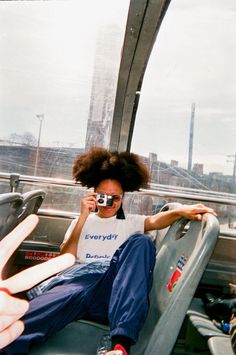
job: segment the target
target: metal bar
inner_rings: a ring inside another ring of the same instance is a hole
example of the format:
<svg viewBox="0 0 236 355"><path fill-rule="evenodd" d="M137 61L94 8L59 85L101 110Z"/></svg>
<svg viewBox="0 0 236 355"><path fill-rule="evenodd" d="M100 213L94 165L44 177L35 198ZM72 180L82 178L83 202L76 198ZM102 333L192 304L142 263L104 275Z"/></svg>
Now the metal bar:
<svg viewBox="0 0 236 355"><path fill-rule="evenodd" d="M232 206L236 206L236 199L219 198L215 197L193 194L179 193L173 192L167 191L169 192L164 191L146 190L142 190L140 191L144 194L161 197L174 197L180 199L198 201L202 202L219 203Z"/></svg>
<svg viewBox="0 0 236 355"><path fill-rule="evenodd" d="M109 150L128 151L131 143L133 129L135 122L135 118L140 91L145 70L158 32L162 21L169 4L171 0L131 0L130 5L123 48L117 87L117 91L114 110Z"/></svg>
<svg viewBox="0 0 236 355"><path fill-rule="evenodd" d="M236 195L232 194L226 194L215 192L215 195L209 196L209 191L206 192L206 194L202 193L198 194L198 190L195 190L194 194L192 189L190 193L183 189L179 192L174 192L175 187L172 187L173 190L164 191L160 190L146 189L141 189L139 193L160 197L181 199L188 200L198 201L202 202L219 203L231 206L236 206ZM39 177L33 176L21 175L18 181L32 184L47 185L52 185L64 187L78 187L82 189L86 189L79 184L71 180L52 178ZM0 180L5 180L10 181L10 174L4 173L0 173Z"/></svg>
<svg viewBox="0 0 236 355"><path fill-rule="evenodd" d="M60 186L81 187L81 184L73 181L73 180L62 179L56 178L49 178L36 176L20 175L20 179L19 177L20 182L31 183L29 184L35 183L33 184L48 185L56 185ZM10 180L10 178L11 174L7 173L2 173L1 171L0 176L0 180Z"/></svg>

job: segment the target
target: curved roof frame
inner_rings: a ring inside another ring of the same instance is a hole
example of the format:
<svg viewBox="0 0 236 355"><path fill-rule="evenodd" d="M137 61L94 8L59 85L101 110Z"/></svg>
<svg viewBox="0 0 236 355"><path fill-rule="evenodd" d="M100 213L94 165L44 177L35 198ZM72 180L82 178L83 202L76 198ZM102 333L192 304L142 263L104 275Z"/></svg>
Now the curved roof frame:
<svg viewBox="0 0 236 355"><path fill-rule="evenodd" d="M139 99L144 73L158 32L167 9L171 0L131 0L129 10L123 47L119 73L111 133L110 144L109 150L126 151L130 151L131 143Z"/></svg>

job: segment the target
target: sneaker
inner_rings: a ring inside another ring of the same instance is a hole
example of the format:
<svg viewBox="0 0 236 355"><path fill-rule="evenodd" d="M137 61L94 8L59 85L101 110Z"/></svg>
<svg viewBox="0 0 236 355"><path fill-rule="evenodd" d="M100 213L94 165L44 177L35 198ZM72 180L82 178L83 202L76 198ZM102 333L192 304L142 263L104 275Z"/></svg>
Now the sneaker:
<svg viewBox="0 0 236 355"><path fill-rule="evenodd" d="M116 344L114 348L114 350L112 350L106 353L106 355L128 355L127 351L126 351L122 345L118 344Z"/></svg>

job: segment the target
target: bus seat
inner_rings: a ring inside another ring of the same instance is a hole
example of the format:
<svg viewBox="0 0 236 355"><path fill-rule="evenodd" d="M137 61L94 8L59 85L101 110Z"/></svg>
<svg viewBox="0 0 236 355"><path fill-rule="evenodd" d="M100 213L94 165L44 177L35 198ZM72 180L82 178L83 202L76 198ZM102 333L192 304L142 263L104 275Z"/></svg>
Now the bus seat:
<svg viewBox="0 0 236 355"><path fill-rule="evenodd" d="M189 221L185 219L181 219L172 225L169 229L161 245L161 249L158 253L155 267L153 285L150 295L150 310L146 323L154 324L151 338L143 354L148 355L159 353L163 355L169 355L173 348L190 303L209 259L212 253L219 234L219 223L215 216L208 214L204 214L202 221ZM145 323L143 331L145 331Z"/></svg>
<svg viewBox="0 0 236 355"><path fill-rule="evenodd" d="M33 346L29 353L31 355L92 355L96 355L98 346L104 334L109 334L109 327L104 326L93 322L81 320L80 321L76 321L69 324L63 329L49 338L46 343L41 345L37 344L38 345Z"/></svg>
<svg viewBox="0 0 236 355"><path fill-rule="evenodd" d="M29 214L36 213L41 205L47 193L43 190L33 190L23 194L15 192L6 193L0 194L0 240L6 236L10 231L14 229L14 227L29 215Z"/></svg>
<svg viewBox="0 0 236 355"><path fill-rule="evenodd" d="M209 349L212 355L235 355L235 353L232 347L230 338L229 336L227 337L215 336L208 339L208 343Z"/></svg>
<svg viewBox="0 0 236 355"><path fill-rule="evenodd" d="M26 267L38 264L40 262L42 262L59 255L59 246L49 243L42 241L36 241L27 239L24 240L19 248L14 260L14 264L17 266L21 266ZM28 215L37 213L46 196L46 191L39 189L26 192L22 195L23 199L22 211L18 219L18 223L25 219Z"/></svg>
<svg viewBox="0 0 236 355"><path fill-rule="evenodd" d="M216 336L220 336L227 337L227 335L222 332L221 331L221 330L216 327L212 321L205 312L202 300L198 298L193 298L193 299L187 312L187 313L189 320L194 327L204 338L208 339L209 337Z"/></svg>
<svg viewBox="0 0 236 355"><path fill-rule="evenodd" d="M211 354L216 355L233 355L234 353L231 345L231 341L229 336L216 327L212 321L205 312L202 300L198 298L194 298L192 301L187 313L191 324L197 331L202 337L206 339ZM191 342L193 341L187 339L187 341Z"/></svg>
<svg viewBox="0 0 236 355"><path fill-rule="evenodd" d="M174 223L169 229L164 238L160 249L157 254L157 258L153 278L153 285L150 294L150 307L148 315L136 345L131 348L131 355L154 355L159 354L166 355L170 354L174 345L191 300L197 287L203 272L214 248L219 232L219 226L217 218L210 214L204 214L202 221L190 221L182 219ZM98 340L103 335L109 333L108 328L103 329L97 324L92 325L82 321L77 321L70 324L53 336L44 344L33 348L30 355L59 354L95 355L99 342ZM73 342L68 342L68 339L74 339ZM185 229L188 223L188 230ZM181 272L177 267L182 268Z"/></svg>
<svg viewBox="0 0 236 355"><path fill-rule="evenodd" d="M0 195L0 240L4 238L11 230L13 230L17 223L17 219L20 213L21 213L21 209L23 204L23 198L21 194L19 193L13 192L9 192L11 193L4 193Z"/></svg>
<svg viewBox="0 0 236 355"><path fill-rule="evenodd" d="M44 190L38 189L39 190L34 190L23 193L22 196L23 200L22 211L19 217L19 222L20 222L25 219L28 215L32 214L36 214L46 196L46 192Z"/></svg>
<svg viewBox="0 0 236 355"><path fill-rule="evenodd" d="M13 205L11 208L11 212L7 218L7 223L2 227L3 229L1 236L2 238L13 229L30 214L36 214L46 195L45 190L34 190L22 194L13 192L6 194L12 196L11 199L15 195L18 200ZM18 271L18 266L15 262L18 253L18 249L10 258L4 268L3 272L4 278L9 277L14 274ZM23 243L27 242L23 241Z"/></svg>

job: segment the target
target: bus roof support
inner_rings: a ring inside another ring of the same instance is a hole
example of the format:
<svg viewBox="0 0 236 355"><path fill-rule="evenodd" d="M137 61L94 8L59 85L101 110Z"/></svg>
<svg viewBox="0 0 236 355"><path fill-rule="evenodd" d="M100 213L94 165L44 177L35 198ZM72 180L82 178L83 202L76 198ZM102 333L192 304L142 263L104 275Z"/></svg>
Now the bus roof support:
<svg viewBox="0 0 236 355"><path fill-rule="evenodd" d="M131 142L134 126L136 113L144 74L156 37L165 14L171 0L131 0L130 5L127 23L122 56L119 73L116 98L111 131L110 150L126 151L130 151Z"/></svg>

